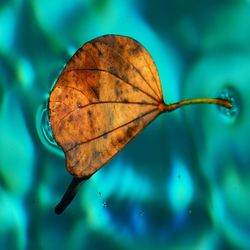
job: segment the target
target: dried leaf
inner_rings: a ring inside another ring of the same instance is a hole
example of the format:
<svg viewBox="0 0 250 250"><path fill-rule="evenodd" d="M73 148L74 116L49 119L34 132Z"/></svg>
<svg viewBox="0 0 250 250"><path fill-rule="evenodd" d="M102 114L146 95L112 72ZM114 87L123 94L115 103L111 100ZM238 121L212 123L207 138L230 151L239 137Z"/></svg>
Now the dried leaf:
<svg viewBox="0 0 250 250"><path fill-rule="evenodd" d="M104 36L91 41L78 50L69 62L61 74L50 96L49 107L51 127L56 141L63 149L66 155L67 167L71 174L77 177L85 178L90 176L100 168L117 153L151 121L160 113L159 104L162 103L162 93L158 75L154 62L146 50L137 42L131 38L120 36Z"/></svg>
<svg viewBox="0 0 250 250"><path fill-rule="evenodd" d="M106 35L87 42L74 55L63 70L50 94L49 103L49 112L51 127L56 141L65 153L67 170L76 178L87 179L119 152L125 145L162 112L171 111L183 105L194 103L202 103L207 102L225 105L225 100L215 99L198 99L185 101L169 105L165 104L163 100L161 86L157 70L153 60L145 48L132 38L115 35ZM74 186L78 186L79 181L73 181L76 185L71 184L70 189ZM71 197L66 205L60 211L74 198Z"/></svg>

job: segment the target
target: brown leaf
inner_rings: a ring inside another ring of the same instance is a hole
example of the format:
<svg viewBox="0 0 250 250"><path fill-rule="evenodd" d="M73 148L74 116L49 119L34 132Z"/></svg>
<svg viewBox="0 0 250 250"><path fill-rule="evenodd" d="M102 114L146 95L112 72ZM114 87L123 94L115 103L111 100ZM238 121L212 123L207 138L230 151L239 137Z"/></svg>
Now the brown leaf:
<svg viewBox="0 0 250 250"><path fill-rule="evenodd" d="M220 99L194 99L181 101L167 106L163 101L161 86L157 70L153 60L150 55L143 46L133 39L128 37L115 35L106 35L87 42L74 55L63 70L50 94L49 103L49 113L51 126L55 140L65 153L67 170L75 177L66 192L62 200L56 208L56 213L61 213L71 201L76 193L76 189L81 181L88 178L92 175L120 151L125 145L162 112L171 111L184 105L195 103L215 103L230 108L231 104L227 101Z"/></svg>
<svg viewBox="0 0 250 250"><path fill-rule="evenodd" d="M57 81L50 95L49 106L49 112L51 125L55 139L64 151L66 156L67 168L71 174L79 178L86 178L90 176L99 169L116 154L151 121L160 114L161 110L159 106L163 101L161 87L156 67L149 53L136 41L128 37L108 35L93 40L87 43L77 51L65 67Z"/></svg>

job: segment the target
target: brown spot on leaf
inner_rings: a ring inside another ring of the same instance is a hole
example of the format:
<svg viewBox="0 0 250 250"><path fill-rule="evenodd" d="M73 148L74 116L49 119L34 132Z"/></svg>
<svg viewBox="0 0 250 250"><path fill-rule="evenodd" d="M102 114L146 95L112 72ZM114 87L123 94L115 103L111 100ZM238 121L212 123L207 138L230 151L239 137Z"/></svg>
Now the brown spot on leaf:
<svg viewBox="0 0 250 250"><path fill-rule="evenodd" d="M115 89L115 95L118 97L120 97L123 92L122 87L122 85L119 80L117 80L115 86L114 91Z"/></svg>
<svg viewBox="0 0 250 250"><path fill-rule="evenodd" d="M128 77L126 75L122 75L121 78L124 82L128 82Z"/></svg>
<svg viewBox="0 0 250 250"><path fill-rule="evenodd" d="M68 120L69 124L70 123L74 120L74 116L71 114L70 113Z"/></svg>
<svg viewBox="0 0 250 250"><path fill-rule="evenodd" d="M131 138L136 131L136 127L138 126L131 126L130 128L129 126L126 132L126 136L129 138Z"/></svg>
<svg viewBox="0 0 250 250"><path fill-rule="evenodd" d="M89 109L87 113L89 117L91 120L92 118L92 113Z"/></svg>
<svg viewBox="0 0 250 250"><path fill-rule="evenodd" d="M128 98L122 98L122 102L126 103L130 103L129 102Z"/></svg>
<svg viewBox="0 0 250 250"><path fill-rule="evenodd" d="M92 155L93 159L97 159L100 155L102 153L96 150L94 150Z"/></svg>
<svg viewBox="0 0 250 250"><path fill-rule="evenodd" d="M139 44L135 44L134 46L129 49L129 54L135 56L136 56L141 53L142 49L142 48Z"/></svg>
<svg viewBox="0 0 250 250"><path fill-rule="evenodd" d="M99 99L99 94L100 86L97 82L96 84L91 86L91 88L96 98Z"/></svg>

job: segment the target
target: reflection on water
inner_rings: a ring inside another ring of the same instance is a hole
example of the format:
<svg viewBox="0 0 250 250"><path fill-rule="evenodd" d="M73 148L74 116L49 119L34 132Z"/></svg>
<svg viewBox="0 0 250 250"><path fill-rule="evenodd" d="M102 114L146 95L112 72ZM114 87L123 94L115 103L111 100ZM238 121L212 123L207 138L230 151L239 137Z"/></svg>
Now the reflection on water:
<svg viewBox="0 0 250 250"><path fill-rule="evenodd" d="M247 109L250 105L250 46L249 42L250 10L249 2L237 1L218 2L204 1L163 1L157 0L135 1L63 1L13 1L1 1L0 8L0 202L0 243L1 249L80 249L149 249L249 249L250 213L249 201L250 183L249 131L250 119ZM60 216L54 215L54 208L71 179L65 167L64 155L53 139L48 118L47 101L52 85L70 56L85 42L97 36L107 33L129 35L141 42L151 53L158 67L163 86L164 97L167 103L194 97L223 97L233 101L233 107L230 111L209 105L190 106L158 118L109 163L81 186L80 191L68 209Z"/></svg>

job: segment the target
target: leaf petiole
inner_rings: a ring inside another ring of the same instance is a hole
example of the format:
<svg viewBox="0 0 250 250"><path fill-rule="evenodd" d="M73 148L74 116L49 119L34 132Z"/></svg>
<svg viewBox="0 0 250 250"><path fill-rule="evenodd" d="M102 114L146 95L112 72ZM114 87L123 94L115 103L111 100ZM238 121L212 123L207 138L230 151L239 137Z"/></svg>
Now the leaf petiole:
<svg viewBox="0 0 250 250"><path fill-rule="evenodd" d="M170 112L183 106L193 104L214 104L218 105L223 106L229 109L232 108L232 103L229 101L224 99L218 98L196 98L192 99L184 100L178 102L167 105L163 103L159 104L161 105L160 108L162 111L163 112Z"/></svg>
<svg viewBox="0 0 250 250"><path fill-rule="evenodd" d="M55 213L59 215L60 214L64 211L74 198L78 190L81 183L84 179L82 178L78 178L74 177L71 182L66 191L61 200L55 208Z"/></svg>

